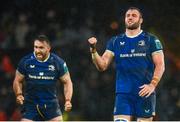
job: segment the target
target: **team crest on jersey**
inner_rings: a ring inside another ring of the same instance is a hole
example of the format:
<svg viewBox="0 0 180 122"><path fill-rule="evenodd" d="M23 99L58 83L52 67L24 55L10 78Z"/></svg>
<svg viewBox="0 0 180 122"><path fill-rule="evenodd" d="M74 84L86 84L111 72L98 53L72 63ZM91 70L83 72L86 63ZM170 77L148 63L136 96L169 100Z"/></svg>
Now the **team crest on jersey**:
<svg viewBox="0 0 180 122"><path fill-rule="evenodd" d="M125 43L126 42L120 42L120 44L122 47Z"/></svg>
<svg viewBox="0 0 180 122"><path fill-rule="evenodd" d="M48 68L48 70L52 71L56 70L55 69L54 65L49 65Z"/></svg>
<svg viewBox="0 0 180 122"><path fill-rule="evenodd" d="M144 40L140 40L138 43L139 46L145 46L145 41Z"/></svg>

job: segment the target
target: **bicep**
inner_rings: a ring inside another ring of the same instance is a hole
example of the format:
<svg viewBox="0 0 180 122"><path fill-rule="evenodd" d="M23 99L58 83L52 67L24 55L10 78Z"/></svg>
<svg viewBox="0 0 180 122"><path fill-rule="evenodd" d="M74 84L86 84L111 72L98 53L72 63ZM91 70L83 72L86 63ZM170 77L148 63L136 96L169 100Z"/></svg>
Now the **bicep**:
<svg viewBox="0 0 180 122"><path fill-rule="evenodd" d="M111 62L114 56L114 53L112 51L108 50L106 50L102 56L102 57L106 64L108 66Z"/></svg>
<svg viewBox="0 0 180 122"><path fill-rule="evenodd" d="M22 83L24 79L24 75L22 74L17 70L16 71L15 77L14 81L17 82Z"/></svg>
<svg viewBox="0 0 180 122"><path fill-rule="evenodd" d="M71 81L70 75L69 72L67 72L62 76L61 75L60 79L63 83L67 83L67 82Z"/></svg>
<svg viewBox="0 0 180 122"><path fill-rule="evenodd" d="M159 51L161 52L156 52L152 53L152 58L155 65L164 65L164 56L163 51Z"/></svg>

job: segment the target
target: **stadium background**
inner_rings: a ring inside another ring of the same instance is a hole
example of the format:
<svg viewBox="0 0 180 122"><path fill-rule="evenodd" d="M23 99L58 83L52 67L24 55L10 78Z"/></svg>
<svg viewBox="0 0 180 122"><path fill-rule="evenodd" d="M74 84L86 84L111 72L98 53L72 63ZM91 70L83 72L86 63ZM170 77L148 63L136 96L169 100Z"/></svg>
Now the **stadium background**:
<svg viewBox="0 0 180 122"><path fill-rule="evenodd" d="M64 113L64 120L112 120L112 116L114 96L114 79L115 75L114 68L114 64L111 64L110 69L102 73L97 71L91 61L87 39L94 35L98 38L98 50L101 55L105 48L106 42L111 36L124 31L124 23L123 18L125 10L130 6L135 6L142 9L144 20L143 29L155 34L160 38L164 46L166 69L165 73L157 89L157 114L155 118L157 120L180 120L180 48L180 11L178 2L174 0L168 0L164 1L160 0L2 0L0 6L0 120L19 120L21 116L20 111L20 107L15 102L15 97L12 90L12 83L14 76L15 69L21 57L32 51L32 40L37 34L42 33L47 34L52 42L53 49L52 51L58 54L67 61L74 85L74 93L72 101L73 105L73 110L69 113ZM62 84L58 83L59 99L63 110L63 104L64 100L62 92Z"/></svg>

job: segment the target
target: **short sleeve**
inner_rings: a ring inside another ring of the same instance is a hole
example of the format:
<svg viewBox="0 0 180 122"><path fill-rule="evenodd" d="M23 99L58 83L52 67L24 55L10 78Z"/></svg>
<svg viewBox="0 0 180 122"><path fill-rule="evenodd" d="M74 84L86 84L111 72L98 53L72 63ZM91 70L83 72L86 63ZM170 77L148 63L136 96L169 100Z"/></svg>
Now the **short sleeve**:
<svg viewBox="0 0 180 122"><path fill-rule="evenodd" d="M163 47L160 41L157 37L152 37L151 40L150 44L151 42L150 47L151 54L152 53L158 51L164 50L163 49Z"/></svg>
<svg viewBox="0 0 180 122"><path fill-rule="evenodd" d="M23 75L27 74L26 73L25 66L25 59L23 59L25 58L21 59L17 67L17 71L21 73Z"/></svg>
<svg viewBox="0 0 180 122"><path fill-rule="evenodd" d="M106 50L108 50L114 53L114 44L117 37L113 37L109 40L108 41L106 46Z"/></svg>
<svg viewBox="0 0 180 122"><path fill-rule="evenodd" d="M63 76L64 74L68 72L68 68L66 62L62 61L61 62L59 65L59 74L58 72L59 77Z"/></svg>

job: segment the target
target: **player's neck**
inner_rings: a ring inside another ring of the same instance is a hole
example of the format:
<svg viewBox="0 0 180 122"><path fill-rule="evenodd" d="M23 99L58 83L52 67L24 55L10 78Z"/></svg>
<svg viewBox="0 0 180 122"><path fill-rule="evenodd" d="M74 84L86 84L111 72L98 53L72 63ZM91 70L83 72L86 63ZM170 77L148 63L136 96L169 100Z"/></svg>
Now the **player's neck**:
<svg viewBox="0 0 180 122"><path fill-rule="evenodd" d="M127 37L131 37L132 38L137 36L143 31L139 28L131 30L130 29L126 29L126 32L125 33Z"/></svg>

